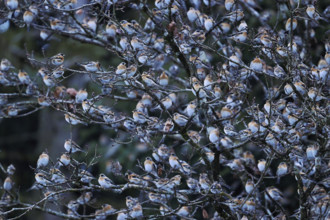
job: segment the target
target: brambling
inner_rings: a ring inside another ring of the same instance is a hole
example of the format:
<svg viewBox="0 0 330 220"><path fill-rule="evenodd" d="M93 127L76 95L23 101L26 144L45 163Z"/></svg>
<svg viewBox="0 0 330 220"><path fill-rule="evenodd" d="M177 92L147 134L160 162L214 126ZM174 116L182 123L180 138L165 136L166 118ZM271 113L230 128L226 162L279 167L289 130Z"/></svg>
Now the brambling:
<svg viewBox="0 0 330 220"><path fill-rule="evenodd" d="M228 123L224 125L224 133L227 135L232 137L237 135L237 131L236 133L235 128L232 124Z"/></svg>
<svg viewBox="0 0 330 220"><path fill-rule="evenodd" d="M278 142L272 133L269 133L266 137L265 142L266 140L266 143L273 147L276 147L278 143Z"/></svg>
<svg viewBox="0 0 330 220"><path fill-rule="evenodd" d="M96 72L101 70L101 66L99 62L97 61L90 61L86 63L78 64L79 65L83 67L84 67L84 69L88 72Z"/></svg>
<svg viewBox="0 0 330 220"><path fill-rule="evenodd" d="M168 159L170 155L170 149L164 144L162 144L162 145L158 147L157 151L157 155L160 157L164 160Z"/></svg>
<svg viewBox="0 0 330 220"><path fill-rule="evenodd" d="M137 50L142 50L144 46L143 43L143 41L142 43L140 39L139 41L139 38L135 36L133 36L130 43L134 50L139 51Z"/></svg>
<svg viewBox="0 0 330 220"><path fill-rule="evenodd" d="M158 176L157 171L157 166L154 162L150 157L147 157L144 162L144 168L146 172L151 173L155 176Z"/></svg>
<svg viewBox="0 0 330 220"><path fill-rule="evenodd" d="M144 105L142 101L139 101L136 106L135 110L139 112L141 112L146 115L148 114L148 108Z"/></svg>
<svg viewBox="0 0 330 220"><path fill-rule="evenodd" d="M186 175L192 175L190 174L195 173L192 168L187 162L181 160L179 161L181 166L180 169L180 171Z"/></svg>
<svg viewBox="0 0 330 220"><path fill-rule="evenodd" d="M38 75L39 73L42 78L46 75L51 75L50 71L46 68L45 67L41 67L38 71Z"/></svg>
<svg viewBox="0 0 330 220"><path fill-rule="evenodd" d="M150 107L151 107L153 103L152 100L151 96L145 93L143 96L142 95L141 101L145 106Z"/></svg>
<svg viewBox="0 0 330 220"><path fill-rule="evenodd" d="M66 182L67 181L65 176L59 169L55 168L54 168L50 170L51 176L51 181L55 183L61 184Z"/></svg>
<svg viewBox="0 0 330 220"><path fill-rule="evenodd" d="M241 42L245 42L247 39L248 35L246 31L241 31L243 32L238 32L232 36L232 38L234 41Z"/></svg>
<svg viewBox="0 0 330 220"><path fill-rule="evenodd" d="M223 190L221 185L218 181L214 181L210 188L211 193L216 194L218 194L222 192Z"/></svg>
<svg viewBox="0 0 330 220"><path fill-rule="evenodd" d="M244 141L251 137L253 134L253 132L248 128L246 129L242 129L244 130L239 131L237 138L238 138L242 141Z"/></svg>
<svg viewBox="0 0 330 220"><path fill-rule="evenodd" d="M19 81L23 84L29 84L31 80L30 79L29 75L25 72L21 71L19 71L18 76Z"/></svg>
<svg viewBox="0 0 330 220"><path fill-rule="evenodd" d="M80 177L80 181L83 183L88 184L94 179L95 179L94 177L89 171L85 170L80 170L78 176Z"/></svg>
<svg viewBox="0 0 330 220"><path fill-rule="evenodd" d="M133 111L133 118L134 122L138 123L139 124L145 124L143 123L147 122L148 119L146 115L139 111L135 111L137 110Z"/></svg>
<svg viewBox="0 0 330 220"><path fill-rule="evenodd" d="M69 202L67 206L68 208L69 209L75 213L76 213L80 205L76 200L72 200L70 201Z"/></svg>
<svg viewBox="0 0 330 220"><path fill-rule="evenodd" d="M1 71L5 71L5 72L12 68L14 68L9 60L5 58L4 57L1 61L0 65L0 69Z"/></svg>
<svg viewBox="0 0 330 220"><path fill-rule="evenodd" d="M43 186L51 184L51 181L48 180L46 175L45 174L38 172L40 173L35 174L35 179L37 183Z"/></svg>
<svg viewBox="0 0 330 220"><path fill-rule="evenodd" d="M205 19L204 23L204 27L206 31L209 31L214 27L215 23L212 17L208 17L210 18Z"/></svg>
<svg viewBox="0 0 330 220"><path fill-rule="evenodd" d="M139 218L143 216L143 210L141 204L136 204L136 205L132 207L131 211L129 212L129 216L133 218Z"/></svg>
<svg viewBox="0 0 330 220"><path fill-rule="evenodd" d="M70 153L83 152L82 148L72 140L71 139L67 139L64 144L64 147L67 152Z"/></svg>
<svg viewBox="0 0 330 220"><path fill-rule="evenodd" d="M224 34L228 33L229 32L231 28L231 24L227 22L223 22L221 23L220 24L220 28Z"/></svg>
<svg viewBox="0 0 330 220"><path fill-rule="evenodd" d="M234 145L233 141L228 137L226 136L220 140L220 144L221 143L223 147L228 148L226 149L233 147Z"/></svg>
<svg viewBox="0 0 330 220"><path fill-rule="evenodd" d="M286 22L285 27L286 31L291 31L295 30L298 24L298 22L296 18L291 19L290 17ZM292 23L291 21L292 19Z"/></svg>
<svg viewBox="0 0 330 220"><path fill-rule="evenodd" d="M49 61L51 65L58 66L62 65L64 63L64 59L65 55L62 53L58 53L60 54L57 54L49 58Z"/></svg>
<svg viewBox="0 0 330 220"><path fill-rule="evenodd" d="M176 215L183 217L187 217L189 216L191 211L191 207L187 206L182 206L176 213Z"/></svg>
<svg viewBox="0 0 330 220"><path fill-rule="evenodd" d="M253 198L250 198L250 199L246 201L242 208L249 213L251 212L254 213L256 208L256 204Z"/></svg>
<svg viewBox="0 0 330 220"><path fill-rule="evenodd" d="M165 199L162 195L162 194L155 193L151 192L149 192L148 197L151 202L155 203L159 203L161 204L165 202Z"/></svg>
<svg viewBox="0 0 330 220"><path fill-rule="evenodd" d="M126 72L127 78L133 77L137 71L137 66L134 64L131 65L126 68Z"/></svg>
<svg viewBox="0 0 330 220"><path fill-rule="evenodd" d="M47 40L49 38L50 34L50 32L46 30L41 30L40 33L40 38L43 40Z"/></svg>
<svg viewBox="0 0 330 220"><path fill-rule="evenodd" d="M16 10L18 7L18 0L6 0L5 3L8 9L12 10Z"/></svg>
<svg viewBox="0 0 330 220"><path fill-rule="evenodd" d="M277 183L281 182L280 181L280 178L288 173L288 167L287 163L283 162L282 162L278 165L276 174L277 176Z"/></svg>
<svg viewBox="0 0 330 220"><path fill-rule="evenodd" d="M299 121L299 118L295 117L297 116L293 114L294 115L289 114L291 115L288 115L288 121L290 125L292 125L297 124L295 123Z"/></svg>
<svg viewBox="0 0 330 220"><path fill-rule="evenodd" d="M134 173L130 173L128 174L127 175L128 181L133 184L142 185L148 185L148 181L147 183L144 179L143 181L143 178L138 175Z"/></svg>
<svg viewBox="0 0 330 220"><path fill-rule="evenodd" d="M177 100L177 97L175 93L171 93L168 95L171 99L173 104L175 104Z"/></svg>
<svg viewBox="0 0 330 220"><path fill-rule="evenodd" d="M293 83L295 84L294 85L296 89L301 95L305 95L306 93L306 88L305 84L301 81L297 81Z"/></svg>
<svg viewBox="0 0 330 220"><path fill-rule="evenodd" d="M48 190L43 193L43 194L46 199L47 196L47 201L54 202L55 202L59 199L59 195L55 195L55 192L50 190Z"/></svg>
<svg viewBox="0 0 330 220"><path fill-rule="evenodd" d="M201 138L200 134L199 133L199 132L191 130L187 131L187 133L189 137L194 143L198 144L200 142Z"/></svg>
<svg viewBox="0 0 330 220"><path fill-rule="evenodd" d="M117 67L115 72L117 75L121 75L126 74L127 70L126 63L125 62L121 62Z"/></svg>
<svg viewBox="0 0 330 220"><path fill-rule="evenodd" d="M87 125L87 123L81 120L76 116L70 113L66 113L65 115L65 119L69 124L73 125L82 124Z"/></svg>
<svg viewBox="0 0 330 220"><path fill-rule="evenodd" d="M328 65L330 65L330 52L326 52L324 59L325 59Z"/></svg>
<svg viewBox="0 0 330 220"><path fill-rule="evenodd" d="M114 213L115 211L116 213L116 209L114 208L109 204L103 204L102 207L102 213L104 213L106 215L110 215Z"/></svg>
<svg viewBox="0 0 330 220"><path fill-rule="evenodd" d="M12 164L10 164L7 168L6 170L7 174L12 176L14 174L16 170L15 166Z"/></svg>
<svg viewBox="0 0 330 220"><path fill-rule="evenodd" d="M319 148L317 145L314 145L307 147L306 151L307 159L315 159L318 152Z"/></svg>
<svg viewBox="0 0 330 220"><path fill-rule="evenodd" d="M206 90L210 91L212 90L212 86L214 83L213 78L212 80L212 76L213 75L210 74L206 75L206 76L203 82L203 85Z"/></svg>
<svg viewBox="0 0 330 220"><path fill-rule="evenodd" d="M165 215L171 211L171 209L169 207L161 205L159 208L160 214L164 216Z"/></svg>
<svg viewBox="0 0 330 220"><path fill-rule="evenodd" d="M205 154L209 162L212 163L214 161L215 157L215 153L211 151L207 151L209 152L205 152Z"/></svg>
<svg viewBox="0 0 330 220"><path fill-rule="evenodd" d="M320 15L316 10L314 6L315 5L308 5L306 9L306 12L308 16L312 19L319 20L321 18Z"/></svg>
<svg viewBox="0 0 330 220"><path fill-rule="evenodd" d="M89 18L91 19L87 19L87 22L82 24L83 28L84 26L88 31L95 32L97 27L96 19L94 18Z"/></svg>
<svg viewBox="0 0 330 220"><path fill-rule="evenodd" d="M70 156L68 153L63 153L65 154L62 154L59 161L60 161L60 164L58 165L63 166L61 165L67 166L69 165L71 161Z"/></svg>
<svg viewBox="0 0 330 220"><path fill-rule="evenodd" d="M103 173L99 175L98 181L99 185L103 188L110 188L114 185L111 179L106 176Z"/></svg>
<svg viewBox="0 0 330 220"><path fill-rule="evenodd" d="M14 183L11 178L11 177L8 176L8 178L7 176L3 184L3 186L4 190L9 191L13 188Z"/></svg>
<svg viewBox="0 0 330 220"><path fill-rule="evenodd" d="M210 142L214 144L218 144L220 139L220 133L218 129L216 128L212 129L209 133L209 138Z"/></svg>
<svg viewBox="0 0 330 220"><path fill-rule="evenodd" d="M176 112L176 113L173 114L173 119L176 123L177 124L181 127L186 126L187 122L188 122L188 118L186 116Z"/></svg>
<svg viewBox="0 0 330 220"><path fill-rule="evenodd" d="M116 175L120 175L122 170L122 166L119 161L109 160L106 163L106 172L108 173L112 173Z"/></svg>
<svg viewBox="0 0 330 220"><path fill-rule="evenodd" d="M245 185L245 190L247 193L248 194L249 194L253 191L254 187L254 182L250 179L248 180L247 181Z"/></svg>
<svg viewBox="0 0 330 220"><path fill-rule="evenodd" d="M126 36L122 36L120 39L119 44L124 52L125 51L127 50L129 45L128 40Z"/></svg>
<svg viewBox="0 0 330 220"><path fill-rule="evenodd" d="M225 7L227 11L231 11L232 10L235 3L235 1L233 0L225 0Z"/></svg>
<svg viewBox="0 0 330 220"><path fill-rule="evenodd" d="M45 75L43 77L43 81L46 86L49 87L54 87L56 85L56 81L54 77L53 76Z"/></svg>
<svg viewBox="0 0 330 220"><path fill-rule="evenodd" d="M58 66L57 68L53 70L52 75L55 79L57 79L63 77L64 71L64 66L62 65Z"/></svg>
<svg viewBox="0 0 330 220"><path fill-rule="evenodd" d="M188 117L192 117L195 113L197 106L195 102L196 101L191 101L193 102L190 102L187 106L185 110L185 114L186 113Z"/></svg>
<svg viewBox="0 0 330 220"><path fill-rule="evenodd" d="M139 203L138 198L134 198L130 196L127 196L126 199L126 205L128 209L132 209L133 207Z"/></svg>
<svg viewBox="0 0 330 220"><path fill-rule="evenodd" d="M199 82L194 82L192 85L192 93L196 96L197 96L201 99L205 99L203 98L207 97L207 93L206 92L203 88L202 84L198 81Z"/></svg>
<svg viewBox="0 0 330 220"><path fill-rule="evenodd" d="M205 173L201 173L199 177L199 184L203 190L207 191L209 190L211 186L211 182L207 176L207 174Z"/></svg>
<svg viewBox="0 0 330 220"><path fill-rule="evenodd" d="M284 203L286 201L283 196L282 192L278 189L272 186L273 187L267 187L266 189L267 193L268 191L269 197L266 192L265 195L266 200L271 201L271 198L270 200L269 196L274 200L278 202Z"/></svg>
<svg viewBox="0 0 330 220"><path fill-rule="evenodd" d="M49 155L47 153L43 152L39 157L37 163L37 168L44 167L46 167L48 165L49 161Z"/></svg>
<svg viewBox="0 0 330 220"><path fill-rule="evenodd" d="M97 107L94 105L95 104L87 100L83 100L85 101L82 101L82 108L84 112L91 114L93 114L98 111Z"/></svg>
<svg viewBox="0 0 330 220"><path fill-rule="evenodd" d="M205 35L206 33L202 30L195 30L192 34L191 36L193 40L199 44L203 44L206 39L206 35Z"/></svg>
<svg viewBox="0 0 330 220"><path fill-rule="evenodd" d="M284 87L284 91L286 95L291 95L293 93L293 89L290 84L287 83Z"/></svg>
<svg viewBox="0 0 330 220"><path fill-rule="evenodd" d="M253 121L252 121L248 123L248 128L252 131L250 132L255 133L259 131L259 124L257 122Z"/></svg>
<svg viewBox="0 0 330 220"><path fill-rule="evenodd" d="M13 105L9 105L6 110L8 116L13 117L17 116L19 114L19 110L20 110L17 106Z"/></svg>
<svg viewBox="0 0 330 220"><path fill-rule="evenodd" d="M262 60L258 57L256 57L252 62L251 60L250 67L251 69L255 71L260 72L263 70L263 64Z"/></svg>
<svg viewBox="0 0 330 220"><path fill-rule="evenodd" d="M176 175L170 179L170 183L172 183L176 186L182 185L181 184L181 178L182 178L179 174L177 175Z"/></svg>
<svg viewBox="0 0 330 220"><path fill-rule="evenodd" d="M260 40L263 45L268 48L270 48L274 45L273 44L271 37L267 34L264 34L260 36Z"/></svg>
<svg viewBox="0 0 330 220"><path fill-rule="evenodd" d="M220 116L221 114L221 118L228 118L230 117L235 113L232 107L227 105L225 106L221 109Z"/></svg>
<svg viewBox="0 0 330 220"><path fill-rule="evenodd" d="M127 210L123 210L119 212L118 211L117 220L125 220L129 218L129 213L128 215Z"/></svg>
<svg viewBox="0 0 330 220"><path fill-rule="evenodd" d="M157 86L157 83L155 81L154 76L153 78L152 74L145 72L143 72L141 76L142 79L146 85L150 87Z"/></svg>
<svg viewBox="0 0 330 220"><path fill-rule="evenodd" d="M23 21L26 23L28 30L35 17L33 13L31 11L27 10L26 10L23 15Z"/></svg>
<svg viewBox="0 0 330 220"><path fill-rule="evenodd" d="M239 172L245 169L244 168L244 167L240 159L235 159L226 164L228 166L233 170L235 171L239 171Z"/></svg>
<svg viewBox="0 0 330 220"><path fill-rule="evenodd" d="M284 70L281 66L277 65L276 65L273 72L276 77L279 78L283 78L287 75L286 74Z"/></svg>
<svg viewBox="0 0 330 220"><path fill-rule="evenodd" d="M176 169L180 169L181 167L181 165L178 157L173 153L172 153L169 158L169 163L171 167L171 168Z"/></svg>
<svg viewBox="0 0 330 220"><path fill-rule="evenodd" d="M0 24L0 33L4 33L4 32L8 31L8 30L10 26L10 20L8 19L1 19Z"/></svg>
<svg viewBox="0 0 330 220"><path fill-rule="evenodd" d="M327 98L323 96L320 93L316 88L313 87L309 89L308 93L308 97L312 100L317 102L322 100Z"/></svg>
<svg viewBox="0 0 330 220"><path fill-rule="evenodd" d="M205 68L197 68L196 74L198 79L200 80L204 80L207 74L206 75L206 71Z"/></svg>
<svg viewBox="0 0 330 220"><path fill-rule="evenodd" d="M63 31L65 28L66 24L61 20L58 19L54 19L50 21L50 26L52 30L59 31Z"/></svg>
<svg viewBox="0 0 330 220"><path fill-rule="evenodd" d="M87 99L88 95L87 91L84 89L82 89L78 91L75 97L75 101L78 103L82 103L83 101Z"/></svg>
<svg viewBox="0 0 330 220"><path fill-rule="evenodd" d="M131 34L135 33L134 27L133 24L125 20L122 20L120 23L122 28L126 31L128 35L133 35Z"/></svg>
<svg viewBox="0 0 330 220"><path fill-rule="evenodd" d="M196 179L190 178L188 178L186 182L188 187L190 187L188 188L196 192L200 192L200 188L199 183Z"/></svg>
<svg viewBox="0 0 330 220"><path fill-rule="evenodd" d="M243 154L243 160L244 160L246 164L250 164L255 165L255 158L253 154L249 151L245 151Z"/></svg>
<svg viewBox="0 0 330 220"><path fill-rule="evenodd" d="M167 96L160 100L162 104L165 108L167 110L171 108L173 103L172 104L172 99L171 101L170 97ZM154 108L155 109L160 109L162 110L161 106L159 105Z"/></svg>
<svg viewBox="0 0 330 220"><path fill-rule="evenodd" d="M9 80L7 80L4 73L2 72L0 72L0 84L1 84L5 85L10 84Z"/></svg>
<svg viewBox="0 0 330 220"><path fill-rule="evenodd" d="M110 215L116 212L116 208L115 210L111 205L107 204L103 204L105 205L102 205L102 209L97 210L95 211L96 219L99 220L105 220L107 217L107 215ZM125 219L128 217L123 218ZM121 218L116 218L119 219ZM119 217L119 214L118 215Z"/></svg>
<svg viewBox="0 0 330 220"><path fill-rule="evenodd" d="M236 22L242 20L244 17L244 12L240 10L236 10L236 11L231 12L224 17L228 18L231 22Z"/></svg>
<svg viewBox="0 0 330 220"><path fill-rule="evenodd" d="M115 38L117 32L117 28L115 24L113 22L109 22L106 26L106 30L105 30L107 35L112 38Z"/></svg>
<svg viewBox="0 0 330 220"><path fill-rule="evenodd" d="M198 12L200 11L193 9L195 8L191 7L190 8L187 12L187 16L189 21L191 22L195 22L198 17Z"/></svg>
<svg viewBox="0 0 330 220"><path fill-rule="evenodd" d="M169 82L169 77L165 72L161 72L163 73L159 76L159 84L162 86L167 86Z"/></svg>

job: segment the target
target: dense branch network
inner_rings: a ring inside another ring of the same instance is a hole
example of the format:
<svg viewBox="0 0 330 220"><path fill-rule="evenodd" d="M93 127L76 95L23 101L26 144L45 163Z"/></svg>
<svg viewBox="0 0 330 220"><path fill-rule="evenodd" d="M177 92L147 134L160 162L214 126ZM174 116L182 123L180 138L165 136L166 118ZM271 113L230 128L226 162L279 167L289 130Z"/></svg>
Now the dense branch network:
<svg viewBox="0 0 330 220"><path fill-rule="evenodd" d="M77 159L83 157L90 158L90 153L76 140L64 140L63 154L57 159L45 152L41 154L34 169L36 182L30 189L42 192L39 201L21 201L18 189L14 184L15 166L11 165L7 167L0 165L4 176L0 212L2 218L18 219L32 211L37 210L68 219L105 219L109 216L125 219L141 218L156 219L167 217L189 219L267 219L296 217L302 219L329 217L329 146L328 135L330 42L321 36L327 31L330 14L329 6L321 13L317 12L315 1L277 1L274 8L269 8L266 1L241 0L209 1L157 0L153 3L146 1L113 0L103 1L29 1L5 0L1 5L0 33L4 33L12 26L40 32L40 39L51 44L54 36L61 36L98 47L118 57L122 62L114 66L94 60L83 63L67 64L72 57L61 53L41 58L28 51L26 55L31 66L39 70L35 75L16 69L6 57L1 60L0 83L0 118L23 117L45 108L50 108L63 113L63 118L71 127L101 125L125 137L126 142L118 138L117 143L141 145L148 149L148 155L142 164L138 161L135 171L124 171L118 160L109 160L106 166L106 174L93 173L93 168L99 164L99 154L88 161ZM141 193L138 198L127 196L125 207L95 202L103 193L118 194L133 190ZM97 89L93 91L62 86L71 78L78 79L86 76ZM295 176L294 192L289 193L288 188L280 184L281 178L290 175ZM317 39L321 51L316 54L311 45L311 39ZM134 108L133 112L120 108L121 103L130 103ZM129 13L136 14L136 20L126 20ZM292 210L294 202L300 206ZM273 173L271 167L277 167Z"/></svg>

